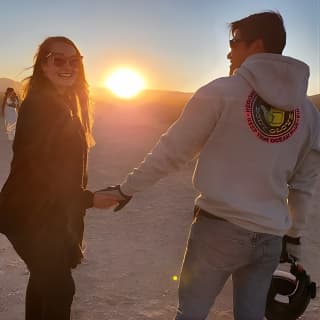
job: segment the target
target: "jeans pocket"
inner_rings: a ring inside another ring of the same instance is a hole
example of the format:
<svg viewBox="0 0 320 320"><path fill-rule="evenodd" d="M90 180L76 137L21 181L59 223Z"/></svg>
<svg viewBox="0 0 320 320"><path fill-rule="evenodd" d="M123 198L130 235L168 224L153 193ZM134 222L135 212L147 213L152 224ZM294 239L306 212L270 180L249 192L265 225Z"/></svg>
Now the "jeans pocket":
<svg viewBox="0 0 320 320"><path fill-rule="evenodd" d="M192 250L192 255L198 259L210 265L213 270L231 270L244 263L248 258L250 254L249 236L249 232L234 225L226 221L215 219L209 219L199 216L193 224L191 229L188 246L188 250Z"/></svg>
<svg viewBox="0 0 320 320"><path fill-rule="evenodd" d="M282 238L279 236L275 236L269 235L267 239L263 242L263 251L264 259L269 261L274 260L276 265L280 263L280 257L282 249Z"/></svg>

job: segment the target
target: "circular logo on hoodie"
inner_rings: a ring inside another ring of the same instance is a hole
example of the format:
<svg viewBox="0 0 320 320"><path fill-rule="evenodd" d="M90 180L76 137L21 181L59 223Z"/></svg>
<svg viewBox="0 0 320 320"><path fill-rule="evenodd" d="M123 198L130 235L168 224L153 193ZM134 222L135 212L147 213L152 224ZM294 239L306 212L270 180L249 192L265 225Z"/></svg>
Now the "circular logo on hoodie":
<svg viewBox="0 0 320 320"><path fill-rule="evenodd" d="M252 132L260 139L268 143L277 143L282 142L291 137L298 127L300 115L299 112L299 107L291 111L286 111L273 107L265 102L253 91L248 98L245 107L245 115L249 126Z"/></svg>

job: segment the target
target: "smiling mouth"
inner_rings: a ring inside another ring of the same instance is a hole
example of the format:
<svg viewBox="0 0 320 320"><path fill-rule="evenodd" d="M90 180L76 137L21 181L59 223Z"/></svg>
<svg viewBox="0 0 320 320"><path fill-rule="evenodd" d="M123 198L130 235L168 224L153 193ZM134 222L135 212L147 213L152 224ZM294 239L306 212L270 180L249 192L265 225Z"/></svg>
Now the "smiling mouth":
<svg viewBox="0 0 320 320"><path fill-rule="evenodd" d="M64 79L67 79L72 77L74 75L71 73L59 73L58 76Z"/></svg>

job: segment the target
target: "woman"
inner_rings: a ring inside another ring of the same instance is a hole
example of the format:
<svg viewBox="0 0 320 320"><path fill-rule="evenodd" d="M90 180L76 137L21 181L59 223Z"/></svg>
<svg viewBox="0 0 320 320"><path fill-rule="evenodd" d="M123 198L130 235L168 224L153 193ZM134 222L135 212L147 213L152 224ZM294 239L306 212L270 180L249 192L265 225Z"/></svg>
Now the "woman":
<svg viewBox="0 0 320 320"><path fill-rule="evenodd" d="M6 91L3 100L2 104L1 109L2 127L3 125L4 130L8 137L8 140L12 141L14 138L15 131L17 118L17 111L19 107L19 100L13 88L9 87Z"/></svg>
<svg viewBox="0 0 320 320"><path fill-rule="evenodd" d="M20 108L13 148L13 157L10 174L1 192L0 213L0 229L7 237L28 267L30 274L26 295L26 320L69 320L71 306L75 289L71 271L82 261L82 244L84 224L83 220L86 209L92 206L93 196L91 192L85 189L87 182L87 150L93 143L91 132L90 110L88 95L88 86L85 76L81 53L73 42L65 37L49 37L39 47L34 59L33 73L26 81L23 101Z"/></svg>

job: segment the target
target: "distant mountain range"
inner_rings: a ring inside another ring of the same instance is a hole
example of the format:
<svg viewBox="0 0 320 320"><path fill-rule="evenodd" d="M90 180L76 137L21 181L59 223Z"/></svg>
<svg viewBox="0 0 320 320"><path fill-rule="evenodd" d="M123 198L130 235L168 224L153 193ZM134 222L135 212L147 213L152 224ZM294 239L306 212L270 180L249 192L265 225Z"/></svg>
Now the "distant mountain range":
<svg viewBox="0 0 320 320"><path fill-rule="evenodd" d="M91 94L94 102L98 104L103 103L107 103L114 106L118 105L127 106L139 106L141 107L145 105L156 104L165 105L169 107L172 107L183 104L190 99L193 93L189 93L177 91L153 90L145 90L140 92L136 97L129 99L122 99L116 96L109 90L105 88L97 87L92 87L91 90Z"/></svg>
<svg viewBox="0 0 320 320"><path fill-rule="evenodd" d="M118 98L111 93L108 89L99 87L92 87L91 90L92 99L97 108L101 105L107 106L110 108L119 106L126 107L137 107L142 108L147 107L152 112L159 113L155 111L163 112L165 108L171 109L170 112L175 113L174 117L178 115L185 104L191 97L193 93L187 92L156 90L147 90L143 91L138 95L135 98L127 100ZM20 92L22 87L21 83L7 78L0 78L0 93L4 93L7 87L13 87L18 92ZM320 110L320 94L310 96L310 98Z"/></svg>
<svg viewBox="0 0 320 320"><path fill-rule="evenodd" d="M8 87L12 87L18 92L20 91L22 86L20 82L15 81L8 78L0 78L0 92L5 92Z"/></svg>
<svg viewBox="0 0 320 320"><path fill-rule="evenodd" d="M128 114L142 114L150 119L151 121L171 123L178 118L184 106L191 97L192 93L181 92L177 91L153 90L145 90L139 93L136 97L129 99L122 99L117 97L107 89L103 88L91 88L92 98L96 112L100 112L100 109L104 110L108 112L114 111L118 114L123 114L126 118Z"/></svg>

